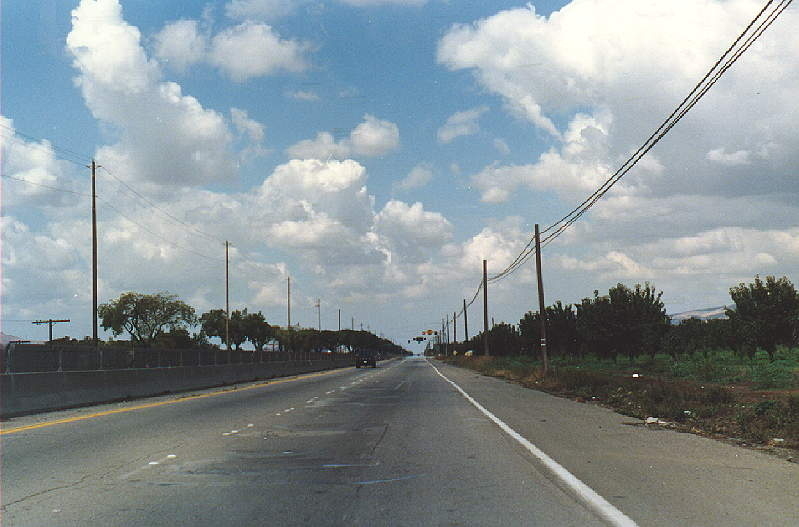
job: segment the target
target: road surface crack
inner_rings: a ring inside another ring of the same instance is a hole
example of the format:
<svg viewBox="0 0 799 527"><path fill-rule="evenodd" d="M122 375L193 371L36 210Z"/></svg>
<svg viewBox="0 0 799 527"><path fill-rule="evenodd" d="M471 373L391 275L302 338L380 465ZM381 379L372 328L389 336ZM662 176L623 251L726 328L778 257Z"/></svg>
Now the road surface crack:
<svg viewBox="0 0 799 527"><path fill-rule="evenodd" d="M389 424L385 423L383 431L378 439L374 445L370 453L370 456L374 456L374 454L377 448L383 440L387 433L389 426Z"/></svg>
<svg viewBox="0 0 799 527"><path fill-rule="evenodd" d="M52 492L65 489L76 486L84 482L87 478L91 477L91 474L86 474L79 479L79 480L62 485L42 490L23 497L3 505L0 510L5 511L9 507L39 496Z"/></svg>

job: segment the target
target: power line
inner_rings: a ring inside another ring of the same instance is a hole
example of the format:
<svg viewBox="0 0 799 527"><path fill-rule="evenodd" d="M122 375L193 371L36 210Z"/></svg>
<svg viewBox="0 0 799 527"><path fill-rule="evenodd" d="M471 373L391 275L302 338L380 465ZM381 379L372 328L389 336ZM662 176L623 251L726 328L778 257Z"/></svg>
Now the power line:
<svg viewBox="0 0 799 527"><path fill-rule="evenodd" d="M794 0L782 0L772 12L768 14L752 34L748 36L739 49L732 54L716 72L715 70L722 61L736 46L766 10L773 0L769 0L764 7L704 77L663 125L648 139L649 145L642 146L628 161L628 167L624 165L597 190L578 207L565 217L572 216L564 223L558 226L562 219L546 228L547 231L557 226L556 230L545 238L544 243L549 243L574 223L598 201L605 194L656 144L687 114L722 76L762 34L790 4ZM702 85L709 76L710 81Z"/></svg>
<svg viewBox="0 0 799 527"><path fill-rule="evenodd" d="M171 220L188 228L209 240L210 241L219 242L223 242L222 240L210 234L205 232L186 222L181 220L175 216L158 207L156 204L123 180L115 175L105 167L101 167L105 172L152 208Z"/></svg>
<svg viewBox="0 0 799 527"><path fill-rule="evenodd" d="M97 196L105 205L116 212L125 219L136 225L143 230L167 243L172 246L178 249L192 253L208 260L217 262L224 261L224 259L209 256L199 252L191 248L183 246L151 230L140 223L134 220L123 213L119 209L115 207L107 200Z"/></svg>
<svg viewBox="0 0 799 527"><path fill-rule="evenodd" d="M22 178L11 176L6 174L2 174L1 177L9 179L16 181L26 183L35 186L44 188L55 191L73 194L84 197L91 197L90 194L83 193L67 189L43 184L35 182Z"/></svg>
<svg viewBox="0 0 799 527"><path fill-rule="evenodd" d="M602 185L564 216L542 230L542 234L554 230L542 240L542 247L550 243L572 225L602 197L650 151L698 102L721 77L794 0L783 0L762 20L763 15L775 0L768 0L764 6L683 100L646 140ZM528 260L536 251L532 244L535 238L531 238L511 263L501 272L488 278L489 282L499 280L512 273ZM751 28L757 24L761 21L754 31L750 33Z"/></svg>
<svg viewBox="0 0 799 527"><path fill-rule="evenodd" d="M16 141L26 146L49 152L60 152L62 160L81 166L84 166L91 161L81 154L54 144L48 140L35 137L24 133L12 127L0 123L0 127L10 132L13 135L2 135L8 139ZM25 139L30 142L21 141L20 137ZM46 142L48 146L43 145L42 142Z"/></svg>
<svg viewBox="0 0 799 527"><path fill-rule="evenodd" d="M541 247L548 245L579 219L625 175L687 114L722 76L783 12L794 0L782 0L763 18L764 13L768 11L774 0L768 0L758 13L688 94L672 112L630 157L596 190L560 219L543 229L541 233L553 231L541 240ZM498 281L513 273L536 253L534 235L505 269L487 279L487 283ZM473 303L480 291L479 286L468 306ZM749 31L757 24L755 31Z"/></svg>

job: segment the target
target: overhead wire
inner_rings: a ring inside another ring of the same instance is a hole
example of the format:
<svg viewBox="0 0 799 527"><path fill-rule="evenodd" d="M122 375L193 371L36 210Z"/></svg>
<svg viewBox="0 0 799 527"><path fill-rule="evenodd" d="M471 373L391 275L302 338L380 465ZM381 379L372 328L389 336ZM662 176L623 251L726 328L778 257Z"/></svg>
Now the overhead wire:
<svg viewBox="0 0 799 527"><path fill-rule="evenodd" d="M544 228L540 234L550 233L539 242L541 247L548 245L576 222L624 176L687 114L724 74L754 43L794 0L782 0L763 18L775 0L768 0L757 14L672 112L628 159L593 192L563 217ZM494 282L502 279L516 271L536 253L535 237L531 237L511 263L498 273L486 278L488 282ZM472 301L476 298L480 290L479 286ZM750 30L757 25L754 31Z"/></svg>
<svg viewBox="0 0 799 527"><path fill-rule="evenodd" d="M649 144L645 149L641 148L631 157L632 161L628 160L629 165L621 168L577 208L569 214L570 218L556 228L552 233L545 237L542 243L548 244L560 235L592 207L603 196L656 144L687 114L722 76L763 33L790 4L794 0L782 0L777 6L744 41L742 45L718 68L722 61L739 42L774 0L769 0L766 5L716 63L689 95L671 115L666 125L661 125L656 133L648 139ZM564 220L562 219L545 229L545 232L550 230ZM705 83L709 76L709 81Z"/></svg>
<svg viewBox="0 0 799 527"><path fill-rule="evenodd" d="M22 132L15 128L0 123L0 127L7 132L11 132L11 135L2 134L2 130L0 133L4 137L22 144L28 147L36 148L45 151L59 152L61 154L60 159L80 166L85 166L92 161L81 154L69 149L57 145L45 139L40 139ZM20 137L26 139L31 142L23 142ZM47 142L47 146L43 144L43 142Z"/></svg>
<svg viewBox="0 0 799 527"><path fill-rule="evenodd" d="M97 197L104 205L113 210L123 218L136 225L143 230L167 243L175 248L191 253L208 260L219 262L224 261L224 258L214 257L199 252L192 248L184 246L165 237L148 228L139 222L131 218L122 212L107 200L98 196Z"/></svg>
<svg viewBox="0 0 799 527"><path fill-rule="evenodd" d="M224 241L180 219L157 206L155 203L122 179L113 174L107 167L101 165L100 168L106 173L144 202L151 208L174 222L184 226L210 241L225 243Z"/></svg>
<svg viewBox="0 0 799 527"><path fill-rule="evenodd" d="M0 174L0 178L1 177L12 180L29 184L35 186L45 188L51 190L90 198L92 194L78 192L72 190L39 183L5 174Z"/></svg>
<svg viewBox="0 0 799 527"><path fill-rule="evenodd" d="M760 23L754 31L750 32L775 0L768 0L758 13L689 93L663 122L626 161L591 194L565 215L542 230L543 234L555 229L552 233L543 238L541 245L546 246L572 225L638 163L642 157L652 149L698 102L721 77L762 34L790 4L794 0L782 0ZM504 270L488 278L489 282L499 280L512 273L529 259L536 251L532 244L535 238L531 238L517 256ZM743 44L739 45L743 39Z"/></svg>

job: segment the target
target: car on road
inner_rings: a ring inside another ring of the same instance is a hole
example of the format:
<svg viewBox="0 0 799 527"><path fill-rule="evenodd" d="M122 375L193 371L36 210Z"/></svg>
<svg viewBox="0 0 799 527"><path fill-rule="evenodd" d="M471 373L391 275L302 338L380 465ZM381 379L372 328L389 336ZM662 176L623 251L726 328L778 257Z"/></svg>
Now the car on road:
<svg viewBox="0 0 799 527"><path fill-rule="evenodd" d="M372 366L370 367L376 368L376 359L374 355L369 355L363 354L361 355L356 355L355 364L356 368L365 367Z"/></svg>

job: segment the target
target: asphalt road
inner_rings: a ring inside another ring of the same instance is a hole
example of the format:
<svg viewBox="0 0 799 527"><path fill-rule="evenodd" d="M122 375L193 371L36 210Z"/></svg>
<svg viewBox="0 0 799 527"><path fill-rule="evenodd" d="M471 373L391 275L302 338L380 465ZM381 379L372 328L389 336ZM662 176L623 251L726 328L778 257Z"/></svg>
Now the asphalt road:
<svg viewBox="0 0 799 527"><path fill-rule="evenodd" d="M645 429L632 420L598 407L560 399L456 368L435 366L420 358L382 363L375 369L349 369L238 387L231 391L207 390L190 397L173 396L18 418L2 424L2 524L32 526L275 525L523 525L582 526L614 524L665 525L798 525L797 495L799 466L773 457L686 434ZM442 375L453 381L485 408L482 412ZM555 466L542 458L536 446L551 457Z"/></svg>

